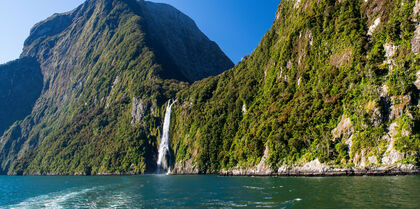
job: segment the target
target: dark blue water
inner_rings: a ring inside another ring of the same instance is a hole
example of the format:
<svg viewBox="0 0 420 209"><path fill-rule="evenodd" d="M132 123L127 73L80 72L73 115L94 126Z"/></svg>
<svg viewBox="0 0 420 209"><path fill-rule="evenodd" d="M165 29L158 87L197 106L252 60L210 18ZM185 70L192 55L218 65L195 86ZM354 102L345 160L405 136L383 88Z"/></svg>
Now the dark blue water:
<svg viewBox="0 0 420 209"><path fill-rule="evenodd" d="M267 208L420 208L420 176L382 177L344 177L322 178L273 178L198 176L120 176L98 177L18 177L0 176L0 208L7 208L254 208L258 207Z"/></svg>

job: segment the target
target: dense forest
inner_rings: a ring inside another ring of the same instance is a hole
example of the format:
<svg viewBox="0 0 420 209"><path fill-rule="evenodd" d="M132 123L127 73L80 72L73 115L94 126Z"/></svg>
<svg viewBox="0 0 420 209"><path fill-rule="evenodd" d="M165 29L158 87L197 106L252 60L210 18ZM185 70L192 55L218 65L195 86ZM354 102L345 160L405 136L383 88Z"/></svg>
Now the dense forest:
<svg viewBox="0 0 420 209"><path fill-rule="evenodd" d="M1 87L0 116L5 118L0 126L0 173L12 175L84 175L152 173L156 170L157 153L167 102L173 98L170 133L173 173L220 173L242 169L248 169L255 173L272 174L287 166L303 166L309 163L334 168L358 168L420 164L419 97L420 81L420 2L415 0L285 0L280 2L272 28L265 35L256 49L235 66L218 47L202 33L191 19L169 5L133 0L89 0L68 13L56 14L34 26L26 42L20 60L0 66ZM10 108L17 108L20 114L11 114ZM12 81L18 80L22 85L15 86Z"/></svg>
<svg viewBox="0 0 420 209"><path fill-rule="evenodd" d="M219 76L202 80L177 94L178 102L173 121L173 147L180 172L184 170L205 173L211 173L229 169L254 168L264 159L269 169L276 170L284 165L301 165L317 159L330 166L343 168L388 165L399 163L419 164L420 139L419 124L420 119L418 73L420 69L419 50L420 29L418 24L419 2L402 0L337 1L323 0L290 1L280 3L274 24L264 37L256 50L235 67Z"/></svg>

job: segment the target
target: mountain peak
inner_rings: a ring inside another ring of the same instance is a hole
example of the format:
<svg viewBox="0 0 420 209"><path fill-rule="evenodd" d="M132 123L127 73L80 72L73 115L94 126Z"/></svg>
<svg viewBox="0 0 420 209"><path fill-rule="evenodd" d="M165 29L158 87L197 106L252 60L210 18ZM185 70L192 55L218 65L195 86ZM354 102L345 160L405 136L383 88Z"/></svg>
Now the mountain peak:
<svg viewBox="0 0 420 209"><path fill-rule="evenodd" d="M216 43L209 40L207 36L201 32L193 20L175 8L167 4L156 3L140 0L89 0L74 10L65 13L55 14L47 19L35 25L31 30L30 36L25 42L25 48L22 56L36 56L33 48L43 42L48 42L50 45L52 40L63 39L67 33L73 33L77 37L83 30L87 30L87 24L93 21L95 24L90 26L97 27L100 23L103 28L96 28L92 33L101 34L101 30L116 29L127 22L129 17L135 16L141 18L136 24L141 28L142 32L145 36L148 46L155 51L155 56L162 66L166 67L168 72L163 72L162 76L166 78L173 78L193 82L209 76L217 75L226 70L233 67L233 62L224 54ZM68 37L65 41L70 41L76 37Z"/></svg>
<svg viewBox="0 0 420 209"><path fill-rule="evenodd" d="M35 148L42 153L49 144L90 139L93 143L87 143L85 148L91 149L99 143L104 143L115 147L120 142L128 146L141 142L139 149L152 150L156 140L154 132L158 129L160 117L160 106L170 98L174 98L177 92L188 84L206 77L216 75L232 67L233 63L220 49L217 44L211 41L202 33L191 19L171 6L143 1L129 0L88 0L72 11L54 15L35 25L26 41L21 58L34 58L39 65L43 80L41 95L37 99L31 113L8 130L1 140L0 147L8 147L0 150L1 171L19 170L14 164L19 157L30 155ZM134 172L140 173L152 168L144 166L145 161L149 162L153 156L145 153L137 153ZM94 123L107 128L111 132L79 137L64 137L74 131L75 136L85 133L93 133ZM138 113L132 126L126 127L132 120L128 115ZM103 147L102 154L106 155L112 149ZM110 143L103 141L110 138L114 141ZM119 130L129 131L122 135ZM98 123L95 118L105 120ZM67 133L58 133L62 131L71 131ZM13 147L2 146L9 144ZM84 155L90 153L83 151Z"/></svg>

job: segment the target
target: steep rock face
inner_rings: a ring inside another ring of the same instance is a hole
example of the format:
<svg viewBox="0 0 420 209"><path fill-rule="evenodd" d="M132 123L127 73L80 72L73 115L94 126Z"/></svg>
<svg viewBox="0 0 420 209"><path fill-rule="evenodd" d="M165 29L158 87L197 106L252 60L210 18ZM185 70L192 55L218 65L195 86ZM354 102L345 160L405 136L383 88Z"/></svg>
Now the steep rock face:
<svg viewBox="0 0 420 209"><path fill-rule="evenodd" d="M148 26L149 33L154 43L160 43L157 47L162 48L167 56L161 59L169 59L173 62L186 78L190 82L198 80L221 73L227 69L232 68L233 64L229 58L222 52L217 44L209 40L198 28L192 19L182 13L169 5L145 2L146 7L149 15Z"/></svg>
<svg viewBox="0 0 420 209"><path fill-rule="evenodd" d="M268 31L255 51L234 68L216 77L203 80L176 94L180 105L174 106L173 147L179 164L188 159L201 173L235 172L239 175L250 173L264 158L269 169L277 171L281 168L288 168L282 173L294 173L289 168L304 168L307 162L341 168L355 167L359 169L370 166L390 166L400 163L418 164L420 151L418 90L415 85L419 62L416 42L418 22L412 19L418 17L417 1L411 0L328 1L324 0L286 0L281 2L272 28ZM395 123L395 133L390 134L390 125ZM265 146L270 154L265 156ZM241 110L246 103L246 112Z"/></svg>
<svg viewBox="0 0 420 209"><path fill-rule="evenodd" d="M201 32L190 19L175 9L166 5L132 0L87 0L84 4L69 12L55 15L34 26L29 37L26 41L21 58L32 57L39 63L43 78L43 90L30 114L24 120L19 121L2 136L1 146L13 144L13 149L2 149L0 159L2 163L1 171L11 174L69 174L136 173L152 172L155 166L157 141L160 134L161 118L163 111L159 108L178 91L197 79L207 76L215 75L233 66L232 62ZM171 34L168 43L157 33ZM192 49L199 50L201 54L184 54ZM178 57L174 56L177 47L183 47ZM177 14L177 18L173 19L173 14ZM158 21L158 15L163 19Z"/></svg>
<svg viewBox="0 0 420 209"><path fill-rule="evenodd" d="M38 63L35 59L29 58L23 58L0 66L0 133L2 133L10 127L14 123L19 120L23 120L27 115L31 113L36 101L40 96L43 85L43 77ZM10 159L6 159L9 153L17 154L18 150L14 149L24 142L22 141L9 141L7 136L19 135L19 131L27 129L27 125L14 129L14 131L9 131L5 133L5 136L0 136L0 167L3 168L8 168L10 164ZM4 174L1 169L0 170L0 174ZM18 127L15 124L14 127Z"/></svg>
<svg viewBox="0 0 420 209"><path fill-rule="evenodd" d="M15 121L24 119L31 111L42 90L43 82L41 71L38 63L35 59L25 58L23 59L17 60L0 66L0 133L3 133Z"/></svg>

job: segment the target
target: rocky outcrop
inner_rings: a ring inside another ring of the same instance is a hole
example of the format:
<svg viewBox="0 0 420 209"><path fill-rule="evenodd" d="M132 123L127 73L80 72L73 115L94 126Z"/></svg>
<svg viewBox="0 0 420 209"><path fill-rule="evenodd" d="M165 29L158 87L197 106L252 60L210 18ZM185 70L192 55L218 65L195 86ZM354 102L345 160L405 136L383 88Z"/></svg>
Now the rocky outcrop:
<svg viewBox="0 0 420 209"><path fill-rule="evenodd" d="M353 129L353 125L350 119L345 115L343 115L340 122L339 123L336 128L332 130L333 141L335 141L339 139L343 139L347 140L350 139L353 134L354 130ZM350 145L351 147L351 143L349 143Z"/></svg>
<svg viewBox="0 0 420 209"><path fill-rule="evenodd" d="M368 157L369 164L370 163L375 165L379 163L376 156L372 156Z"/></svg>
<svg viewBox="0 0 420 209"><path fill-rule="evenodd" d="M399 47L391 43L387 43L383 45L385 51L385 55L386 59L384 62L386 64L392 65L390 66L389 67L391 71L393 69L394 61L392 58L396 55L397 52Z"/></svg>
<svg viewBox="0 0 420 209"><path fill-rule="evenodd" d="M417 79L416 80L414 84L419 91L420 89L420 71L417 71L416 74Z"/></svg>
<svg viewBox="0 0 420 209"><path fill-rule="evenodd" d="M397 119L401 117L409 105L411 101L411 96L409 95L406 95L402 96L395 96L391 97L391 105L390 109L391 111L389 116L389 120L392 120L390 121Z"/></svg>
<svg viewBox="0 0 420 209"><path fill-rule="evenodd" d="M394 145L396 140L396 138L395 138L398 133L397 128L398 124L394 122L394 123L391 124L389 128L389 134L383 137L383 141L384 140L388 141L388 144L386 152L383 157L382 160L382 164L387 165L392 165L397 162L403 159L404 159L404 155L398 151L394 149ZM407 135L407 133L402 133L405 135Z"/></svg>
<svg viewBox="0 0 420 209"><path fill-rule="evenodd" d="M420 0L416 0L415 2L415 6L413 8L413 20L416 22L418 22L418 19L417 18L420 13Z"/></svg>
<svg viewBox="0 0 420 209"><path fill-rule="evenodd" d="M289 173L291 170L298 173L308 174L317 173L326 173L324 172L328 171L329 167L323 164L318 160L320 159L316 159L303 165L302 167L296 167L292 169L288 169ZM284 173L285 170L280 168L278 173L280 174Z"/></svg>
<svg viewBox="0 0 420 209"><path fill-rule="evenodd" d="M413 20L417 25L416 24L416 29L412 38L411 43L412 52L416 54L419 53L420 49L420 25L418 17L420 13L420 0L416 0L415 5L413 9Z"/></svg>
<svg viewBox="0 0 420 209"><path fill-rule="evenodd" d="M267 164L267 160L269 156L269 150L267 146L264 152L264 153L264 154L259 163L256 167L250 168L243 168L239 167L231 169L225 170L223 170L219 173L222 175L226 175L245 176L249 175L264 176L269 176L274 174L275 172L274 170L270 168Z"/></svg>
<svg viewBox="0 0 420 209"><path fill-rule="evenodd" d="M388 151L388 149L386 154L382 159L382 163L386 165L392 165L396 162L400 161L400 160L404 159L404 155L401 153L392 148Z"/></svg>
<svg viewBox="0 0 420 209"><path fill-rule="evenodd" d="M132 118L131 125L133 126L137 123L141 123L142 120L145 115L148 108L148 102L147 104L144 100L133 97L132 100L132 109L131 114Z"/></svg>
<svg viewBox="0 0 420 209"><path fill-rule="evenodd" d="M398 164L393 166L383 167L374 167L352 168L337 168L331 167L321 163L318 158L301 166L290 166L284 165L279 168L276 172L256 173L251 169L239 169L227 171L222 171L218 174L229 176L360 176L369 175L373 176L382 175L409 175L420 174L420 168L416 166L412 165L402 164Z"/></svg>
<svg viewBox="0 0 420 209"><path fill-rule="evenodd" d="M175 164L173 171L170 173L173 174L179 175L194 174L199 174L199 172L198 168L194 166L191 159L187 160L182 162L181 161L176 163Z"/></svg>
<svg viewBox="0 0 420 209"><path fill-rule="evenodd" d="M375 31L377 27L378 27L381 22L381 18L379 17L378 17L369 28L368 31L367 35L369 36L373 36L372 35Z"/></svg>
<svg viewBox="0 0 420 209"><path fill-rule="evenodd" d="M269 150L267 146L264 152L264 156L262 158L255 171L256 174L263 175L268 175L272 173L273 173L273 171L267 164L267 160L269 156Z"/></svg>
<svg viewBox="0 0 420 209"><path fill-rule="evenodd" d="M420 25L417 25L412 39L411 40L411 47L412 51L414 54L418 54L420 51Z"/></svg>
<svg viewBox="0 0 420 209"><path fill-rule="evenodd" d="M297 9L299 9L301 1L302 0L296 0L295 5L294 3L294 8Z"/></svg>
<svg viewBox="0 0 420 209"><path fill-rule="evenodd" d="M398 46L396 46L391 43L386 43L385 45L384 43L385 57L389 59L393 57L396 53L398 49Z"/></svg>

